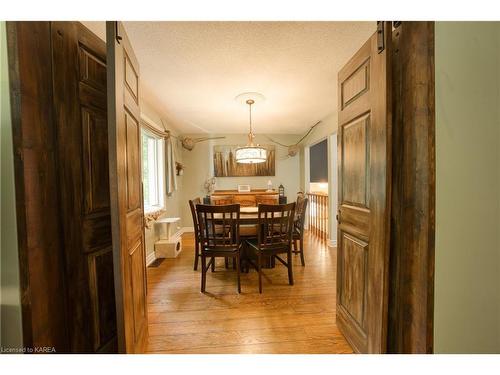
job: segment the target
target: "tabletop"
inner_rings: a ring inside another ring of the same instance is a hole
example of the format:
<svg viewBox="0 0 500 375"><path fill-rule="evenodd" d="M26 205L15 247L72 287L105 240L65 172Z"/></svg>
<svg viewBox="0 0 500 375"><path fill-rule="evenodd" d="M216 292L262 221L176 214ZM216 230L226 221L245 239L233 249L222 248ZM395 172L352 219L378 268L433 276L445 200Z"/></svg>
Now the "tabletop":
<svg viewBox="0 0 500 375"><path fill-rule="evenodd" d="M258 207L252 206L249 206L245 207L240 207L240 218L239 220L241 225L252 224L257 224L258 222ZM217 218L222 218L222 214L216 214L215 213L214 218L219 219ZM275 216L276 219L281 216L281 212L277 212L276 211Z"/></svg>

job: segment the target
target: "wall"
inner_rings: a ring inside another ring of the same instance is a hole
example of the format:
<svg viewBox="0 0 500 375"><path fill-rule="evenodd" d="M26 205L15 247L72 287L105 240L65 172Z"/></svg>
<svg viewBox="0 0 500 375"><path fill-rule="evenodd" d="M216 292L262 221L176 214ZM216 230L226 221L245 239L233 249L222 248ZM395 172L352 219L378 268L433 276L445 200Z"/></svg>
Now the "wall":
<svg viewBox="0 0 500 375"><path fill-rule="evenodd" d="M19 265L18 258L17 233L15 203L14 170L12 138L12 128L10 112L9 89L6 37L6 25L3 20L0 24L0 84L1 144L0 148L1 156L1 215L0 219L1 267L0 273L1 281L1 323L0 327L1 337L1 347L22 347L22 325L20 297Z"/></svg>
<svg viewBox="0 0 500 375"><path fill-rule="evenodd" d="M177 176L177 190L173 192L170 196L165 195L165 200L164 198L166 213L159 218L168 217L181 217L181 211L180 207L183 187L183 176ZM147 121L159 130L163 130L160 111L152 106L145 100L141 98L141 113L145 115L151 121ZM152 259L152 254L154 251L154 244L160 237L162 229L158 225L152 224L150 229L146 228L145 231L146 256ZM176 156L176 161L182 163L182 154L179 140L174 138L173 141L177 149ZM178 136L179 132L175 128L168 124L164 123L166 127L174 136Z"/></svg>
<svg viewBox="0 0 500 375"><path fill-rule="evenodd" d="M500 353L500 241L499 237L500 205L500 161L499 157L500 141L499 93L500 81L500 23L461 22L437 22L435 30L436 108L436 213L434 346L437 353Z"/></svg>
<svg viewBox="0 0 500 375"><path fill-rule="evenodd" d="M213 175L213 145L243 145L247 143L247 134L231 134L225 135L226 139L212 140L198 143L192 151L183 150L182 155L185 166L183 181L183 192L181 206L182 225L192 227L192 221L189 209L188 200L197 197L204 197L207 193L204 188L204 181ZM294 157L287 157L287 149L276 144L276 175L267 177L217 177L216 190L231 189L237 189L237 184L250 184L252 188L267 188L267 181L271 180L275 189L282 183L285 188L285 193L290 201L295 200L296 194L300 188L300 160L298 154ZM268 135L273 139L284 144L292 144L300 139L300 135ZM257 134L254 143L267 144L274 144L261 134ZM190 134L193 138L206 136L206 134Z"/></svg>

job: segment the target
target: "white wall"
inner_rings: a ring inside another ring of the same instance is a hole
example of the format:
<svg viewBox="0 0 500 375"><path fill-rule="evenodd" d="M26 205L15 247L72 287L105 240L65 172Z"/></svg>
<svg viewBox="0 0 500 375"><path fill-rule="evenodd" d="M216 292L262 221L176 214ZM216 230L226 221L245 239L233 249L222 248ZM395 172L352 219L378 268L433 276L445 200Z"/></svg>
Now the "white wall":
<svg viewBox="0 0 500 375"><path fill-rule="evenodd" d="M437 353L500 353L500 199L500 109L500 23L459 22L437 22L435 30L436 110L436 214L434 347Z"/></svg>
<svg viewBox="0 0 500 375"><path fill-rule="evenodd" d="M185 167L183 179L183 192L181 206L182 226L192 226L192 221L189 209L188 200L197 197L202 197L207 194L204 188L204 181L213 175L213 145L243 145L247 143L247 134L226 134L224 139L214 140L198 143L192 151L183 149L183 160ZM241 177L217 177L216 190L231 189L237 189L237 184L250 184L252 188L267 188L267 181L271 180L275 189L282 183L285 188L285 193L290 201L294 201L300 186L300 163L299 156L287 157L287 149L276 144L276 163L275 176ZM284 144L293 144L301 137L297 135L268 135L273 139ZM266 144L273 144L263 134L258 134L255 139L255 143ZM194 134L188 135L193 138L206 136L206 134Z"/></svg>
<svg viewBox="0 0 500 375"><path fill-rule="evenodd" d="M1 347L8 348L22 348L22 335L19 270L17 234L15 197L12 128L10 112L9 85L6 38L6 25L3 20L0 24L0 82L1 144L0 148L1 154L1 209L0 224L1 232L0 239L1 256L0 267L1 291L0 295L1 301Z"/></svg>

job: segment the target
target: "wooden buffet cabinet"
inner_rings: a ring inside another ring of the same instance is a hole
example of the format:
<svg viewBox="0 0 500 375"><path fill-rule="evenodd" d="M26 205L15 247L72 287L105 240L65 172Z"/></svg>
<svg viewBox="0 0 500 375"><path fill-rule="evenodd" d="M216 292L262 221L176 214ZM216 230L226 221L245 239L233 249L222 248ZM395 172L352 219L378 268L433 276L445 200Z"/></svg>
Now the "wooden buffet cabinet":
<svg viewBox="0 0 500 375"><path fill-rule="evenodd" d="M210 196L211 198L215 198L218 196L232 196L233 202L238 203L242 206L257 206L257 196L279 196L278 190L268 191L265 189L253 189L248 192L238 192L238 190L215 190ZM279 197L279 203L281 204L286 203L286 197ZM209 203L208 201L204 203Z"/></svg>

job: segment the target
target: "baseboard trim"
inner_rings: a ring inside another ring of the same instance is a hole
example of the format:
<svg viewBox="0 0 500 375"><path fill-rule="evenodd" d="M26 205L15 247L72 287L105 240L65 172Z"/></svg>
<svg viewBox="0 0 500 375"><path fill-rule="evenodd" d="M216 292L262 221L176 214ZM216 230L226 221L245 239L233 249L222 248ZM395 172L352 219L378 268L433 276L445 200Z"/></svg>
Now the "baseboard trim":
<svg viewBox="0 0 500 375"><path fill-rule="evenodd" d="M148 266L154 262L156 259L155 252L154 250L148 254L146 258L146 266Z"/></svg>
<svg viewBox="0 0 500 375"><path fill-rule="evenodd" d="M337 240L334 240L330 239L328 243L328 246L331 247L336 247L337 245Z"/></svg>

